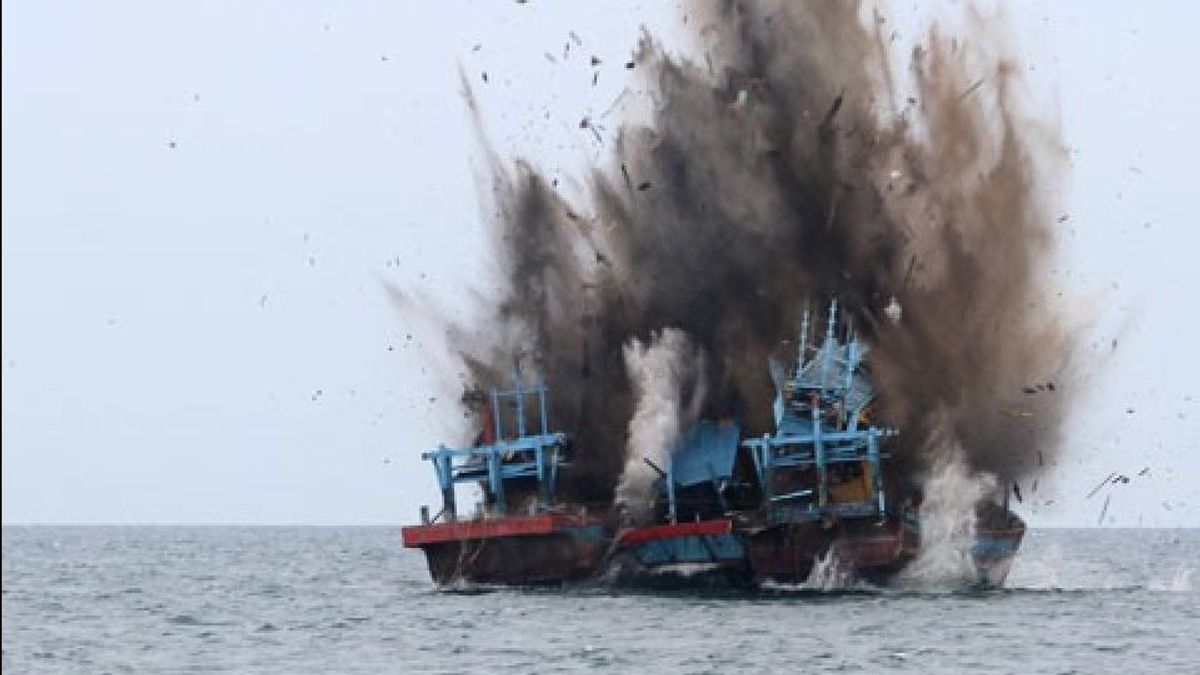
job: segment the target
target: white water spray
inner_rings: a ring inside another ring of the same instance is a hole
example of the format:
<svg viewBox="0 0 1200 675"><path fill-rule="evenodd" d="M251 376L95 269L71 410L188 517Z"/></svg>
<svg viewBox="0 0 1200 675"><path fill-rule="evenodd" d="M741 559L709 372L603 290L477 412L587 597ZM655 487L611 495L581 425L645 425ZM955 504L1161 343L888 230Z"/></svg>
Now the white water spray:
<svg viewBox="0 0 1200 675"><path fill-rule="evenodd" d="M623 354L628 375L633 385L637 406L630 422L626 451L626 464L616 488L615 501L634 520L645 519L653 505L653 483L659 474L646 463L647 459L664 469L667 456L683 429L697 418L704 394L702 351L695 347L684 332L678 329L668 328L654 334L645 342L634 339L625 345Z"/></svg>
<svg viewBox="0 0 1200 675"><path fill-rule="evenodd" d="M836 547L831 547L820 557L814 561L813 566L806 580L799 586L799 590L807 590L827 592L847 590L852 588L857 584L852 568L842 564L837 554Z"/></svg>
<svg viewBox="0 0 1200 675"><path fill-rule="evenodd" d="M967 466L963 449L951 431L949 423L939 423L930 439L929 454L934 458L930 473L923 487L923 499L919 512L921 547L917 556L900 575L899 582L905 586L954 588L979 582L979 573L972 554L977 522L976 505L996 489L996 478L991 474L974 472Z"/></svg>

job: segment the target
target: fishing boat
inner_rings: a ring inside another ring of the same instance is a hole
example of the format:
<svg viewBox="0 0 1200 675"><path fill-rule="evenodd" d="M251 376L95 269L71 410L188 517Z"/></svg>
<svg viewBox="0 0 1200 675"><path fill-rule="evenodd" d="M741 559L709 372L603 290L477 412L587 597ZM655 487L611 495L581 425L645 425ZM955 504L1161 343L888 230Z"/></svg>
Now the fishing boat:
<svg viewBox="0 0 1200 675"><path fill-rule="evenodd" d="M837 321L837 302L830 303L822 341L814 340L809 312L804 313L794 362L790 368L773 359L769 365L776 392L773 403L774 431L749 438L735 419L702 420L687 428L659 464L645 460L657 473L650 522L626 523L615 508L596 513L562 500L556 494L558 476L572 446L568 434L548 431L547 388L541 383L526 390L516 376L512 390L491 392L479 441L468 448L442 448L424 455L434 466L443 495L442 511L431 519L423 507L422 524L402 529L404 545L423 549L436 583L544 584L591 579L654 585L757 587L766 584L802 584L818 566L834 564L851 577L885 584L908 566L921 551L920 496L908 495L897 503L885 492L889 456L885 445L899 431L873 423L871 410L877 396L864 363L869 350L847 323ZM982 499L976 510L976 528L965 549L981 586L1002 586L1026 529L1004 500ZM465 520L456 514L454 486L465 481L480 484L485 498L477 513ZM536 433L526 433L526 419L537 419Z"/></svg>
<svg viewBox="0 0 1200 675"><path fill-rule="evenodd" d="M461 448L441 447L422 456L433 464L442 496L442 509L431 518L428 507L421 507L421 524L402 528L403 545L424 550L432 578L440 585L464 583L533 585L587 579L597 572L609 540L603 521L582 507L557 503L556 494L559 474L571 446L567 434L549 431L546 388L543 382L526 389L516 376L512 390L493 390L483 411L484 429L473 446ZM485 497L473 515L463 518L458 515L456 488L461 483L477 484ZM526 427L529 417L538 421L533 434Z"/></svg>

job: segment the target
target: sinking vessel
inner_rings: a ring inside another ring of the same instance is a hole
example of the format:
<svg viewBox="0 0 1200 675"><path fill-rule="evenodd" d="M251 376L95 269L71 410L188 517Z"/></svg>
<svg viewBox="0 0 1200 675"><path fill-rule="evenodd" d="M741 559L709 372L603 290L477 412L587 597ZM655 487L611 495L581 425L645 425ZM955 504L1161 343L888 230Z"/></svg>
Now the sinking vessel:
<svg viewBox="0 0 1200 675"><path fill-rule="evenodd" d="M513 389L492 392L483 416L485 427L474 447L444 448L423 455L433 463L443 495L442 511L432 519L423 507L422 524L402 529L404 545L424 549L434 581L443 585L457 582L535 584L601 578L620 583L756 587L766 583L798 584L807 580L817 565L832 563L857 578L886 583L914 559L921 548L920 496L893 501L886 492L887 440L899 432L873 423L870 410L876 394L864 364L868 349L846 323L838 323L836 302L830 304L822 340L811 339L810 314L805 311L793 364L769 363L775 387L773 432L748 438L736 420L701 420L683 432L660 465L646 460L659 475L649 522L628 523L612 510L596 512L562 501L556 493L559 469L567 465L571 444L567 434L548 431L547 387L540 383L526 390L517 377ZM976 510L976 530L965 554L972 558L979 585L1002 585L1025 531L1025 524L999 499L984 499ZM455 485L474 482L481 486L485 499L474 516L460 519L455 508ZM539 425L533 434L524 428L530 416Z"/></svg>
<svg viewBox="0 0 1200 675"><path fill-rule="evenodd" d="M682 437L678 446L668 456L661 482L664 522L617 532L617 550L623 552L622 566L660 577L678 576L706 581L797 584L809 579L816 564L832 562L854 577L885 583L914 560L921 547L919 499L909 498L893 503L885 492L885 441L899 432L872 424L870 410L876 394L864 366L867 348L851 329L838 330L836 302L830 305L823 341L816 345L810 336L810 315L804 313L794 365L790 368L774 360L770 367L776 389L773 433L744 439L735 422L702 422ZM966 547L981 585L1002 585L1024 533L1024 523L996 499L985 499L978 505L973 539Z"/></svg>
<svg viewBox="0 0 1200 675"><path fill-rule="evenodd" d="M557 503L557 481L570 449L570 437L565 433L549 431L546 388L543 383L527 389L516 376L512 390L493 390L481 413L485 426L474 446L460 448L441 447L422 456L433 464L442 496L442 510L431 518L427 506L421 509L421 524L402 528L403 545L424 550L432 578L441 586L455 583L542 584L587 579L600 567L610 536L602 519L587 512L586 507ZM484 497L472 517L460 518L457 512L456 486L463 483L478 484ZM526 427L529 417L538 420L533 434Z"/></svg>

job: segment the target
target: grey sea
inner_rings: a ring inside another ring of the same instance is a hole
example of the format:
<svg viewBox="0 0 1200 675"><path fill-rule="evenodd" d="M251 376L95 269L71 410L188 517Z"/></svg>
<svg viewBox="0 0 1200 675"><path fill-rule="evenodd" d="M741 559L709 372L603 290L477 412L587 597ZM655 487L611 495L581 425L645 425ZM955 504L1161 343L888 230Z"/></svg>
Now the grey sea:
<svg viewBox="0 0 1200 675"><path fill-rule="evenodd" d="M70 527L5 527L3 531L3 673L212 672L252 673L551 672L797 672L1200 673L1200 599L1192 574L1200 559L1200 530L1037 530L1030 532L1006 589L989 591L934 587L919 591L855 587L851 590L774 589L754 594L656 593L587 586L550 590L473 589L437 590L428 579L421 554L402 549L395 528Z"/></svg>

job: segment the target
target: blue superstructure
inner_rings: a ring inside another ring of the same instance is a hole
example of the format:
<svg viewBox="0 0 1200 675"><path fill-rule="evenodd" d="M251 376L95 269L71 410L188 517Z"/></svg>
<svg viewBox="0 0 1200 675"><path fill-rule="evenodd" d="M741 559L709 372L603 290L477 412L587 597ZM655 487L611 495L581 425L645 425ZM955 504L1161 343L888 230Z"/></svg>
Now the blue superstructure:
<svg viewBox="0 0 1200 675"><path fill-rule="evenodd" d="M774 404L776 433L742 441L742 446L750 450L768 514L773 522L811 521L831 517L882 515L887 508L882 480L880 440L897 432L872 425L861 426L875 394L870 381L861 369L867 350L847 322L844 339L838 339L837 300L830 303L823 342L819 345L809 344L810 318L807 309L803 315L795 366L786 375L779 364L771 363L778 390ZM858 489L845 489L846 484Z"/></svg>
<svg viewBox="0 0 1200 675"><path fill-rule="evenodd" d="M439 447L436 451L423 453L421 457L433 463L443 497L443 516L451 521L456 518L455 485L459 483L479 483L485 487L491 515L504 515L509 510L508 495L511 482L520 479L536 480L536 511L553 506L559 470L563 462L567 438L564 433L552 433L549 429L547 415L547 387L539 380L535 387L524 387L518 374L514 374L513 388L506 390L492 390L484 412L485 426L479 445L462 448ZM528 433L526 417L533 417L539 426L533 433ZM526 405L531 397L534 401L533 408ZM506 417L512 420L510 424L505 424Z"/></svg>

